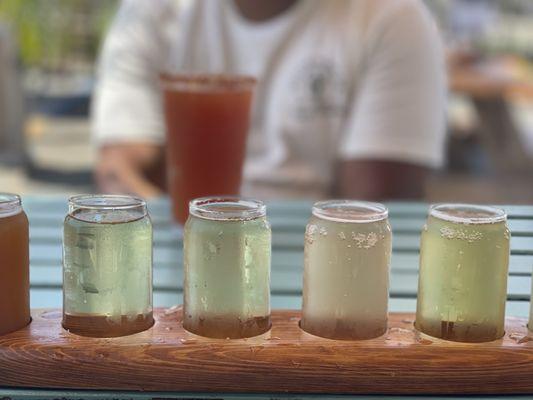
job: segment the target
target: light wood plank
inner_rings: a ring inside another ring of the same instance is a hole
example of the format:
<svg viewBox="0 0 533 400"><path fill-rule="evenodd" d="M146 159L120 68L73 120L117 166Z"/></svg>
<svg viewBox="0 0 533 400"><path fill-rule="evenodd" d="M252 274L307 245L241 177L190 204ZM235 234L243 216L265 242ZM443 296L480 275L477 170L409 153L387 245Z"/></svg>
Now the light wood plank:
<svg viewBox="0 0 533 400"><path fill-rule="evenodd" d="M296 250L276 250L272 253L272 270L301 270L303 267L303 252ZM61 265L61 250L56 247L45 246L42 250L39 250L40 246L32 246L32 267L37 268L43 266L48 267ZM156 248L155 253L154 268L176 268L182 265L183 256L183 252L181 248L175 249L164 249ZM419 259L419 255L413 252L399 253L398 252L393 254L391 267L393 271L410 271L414 272L418 271ZM533 268L533 255L511 255L509 271L510 275L517 275L530 276Z"/></svg>
<svg viewBox="0 0 533 400"><path fill-rule="evenodd" d="M302 271L278 270L271 273L271 291L275 294L300 294L302 289ZM409 272L397 272L393 271L391 275L390 284L390 292L392 296L401 297L416 297L418 281L417 274ZM157 290L170 291L182 289L183 279L183 272L182 268L174 268L176 269L165 268L159 269L155 268L153 277L154 287ZM32 287L55 287L60 288L62 280L62 271L60 267L40 267L31 270L31 281ZM508 277L508 298L515 300L529 300L530 295L531 281L531 277L515 276Z"/></svg>
<svg viewBox="0 0 533 400"><path fill-rule="evenodd" d="M65 215L63 213L55 215L50 213L44 214L39 213L37 214L28 213L31 227L36 233L47 234L56 237L60 237ZM303 232L308 221L308 216L290 215L286 216L276 214L267 216L274 231L287 232ZM401 233L419 233L426 221L425 217L395 216L391 216L390 221L394 232ZM509 228L515 235L522 236L533 236L533 219L509 219L508 224ZM174 224L167 216L152 216L152 222L155 228L164 231L170 231L181 229L178 225ZM50 228L46 231L44 228Z"/></svg>
<svg viewBox="0 0 533 400"><path fill-rule="evenodd" d="M297 235L285 233L273 233L272 244L273 250L285 250L290 249L299 250L303 250L303 235ZM419 244L419 235L414 235L404 234L402 235L394 235L393 240L393 251L404 252L418 252ZM531 245L532 239L527 237L511 237L511 253L519 255L533 255L533 249ZM173 248L180 247L182 242L179 238L162 235L158 232L154 233L154 248ZM58 237L52 238L37 239L31 236L32 246L40 246L41 244L50 245L54 245L59 248L62 240Z"/></svg>
<svg viewBox="0 0 533 400"><path fill-rule="evenodd" d="M62 247L55 244L47 244L33 243L30 247L30 260L32 266L43 265L61 265ZM292 248L278 248L274 247L272 254L272 269L299 268L303 265L303 250ZM156 246L154 249L154 263L157 265L181 265L183 257L183 252L180 246ZM418 269L418 250L399 249L397 247L392 256L392 269L414 270ZM533 251L521 251L513 250L511 254L510 263L510 272L513 274L524 274L529 275L533 267Z"/></svg>
<svg viewBox="0 0 533 400"><path fill-rule="evenodd" d="M44 196L27 196L23 197L23 204L25 209L29 212L39 212L44 213L55 212L66 213L67 209L67 196ZM307 200L277 200L265 202L269 211L272 214L306 215L310 214L313 201ZM427 203L415 202L386 202L390 215L423 216L427 215L429 205ZM503 208L508 214L509 218L522 218L533 219L533 206L523 205L495 205L496 207ZM149 201L148 205L151 213L155 215L170 215L170 206L168 197L161 197L163 198Z"/></svg>
<svg viewBox="0 0 533 400"><path fill-rule="evenodd" d="M60 308L62 305L62 293L60 288L40 288L32 287L31 292L31 308ZM182 304L182 291L164 292L155 289L154 294L154 307L170 307L174 305ZM271 295L271 302L272 309L301 309L301 295ZM416 299L412 298L401 298L391 297L389 300L389 310L392 312L416 312ZM511 316L528 317L530 304L528 301L517 301L511 300L506 302L506 315Z"/></svg>
<svg viewBox="0 0 533 400"><path fill-rule="evenodd" d="M48 218L32 218L31 223L30 234L34 240L51 240L61 243L63 224L63 219ZM274 234L294 234L295 237L302 237L305 231L305 227L307 220L290 217L285 217L278 216L269 219ZM425 219L401 218L390 219L394 235L419 235L425 222ZM182 235L181 228L167 221L163 221L153 220L155 236L167 240L171 238L181 239ZM509 228L515 237L522 236L533 237L533 219L529 220L517 219L508 221Z"/></svg>

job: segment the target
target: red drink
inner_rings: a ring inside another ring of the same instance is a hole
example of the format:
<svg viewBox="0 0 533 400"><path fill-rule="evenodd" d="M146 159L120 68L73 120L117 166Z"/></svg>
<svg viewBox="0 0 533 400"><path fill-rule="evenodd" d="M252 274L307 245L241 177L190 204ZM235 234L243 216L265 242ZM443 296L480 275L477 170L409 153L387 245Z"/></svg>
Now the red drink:
<svg viewBox="0 0 533 400"><path fill-rule="evenodd" d="M167 169L169 189L173 204L173 213L176 220L184 225L188 215L188 202L195 198L216 195L239 195L245 153L253 89L255 85L255 78L240 76L208 75L187 76L177 75L163 75L162 79L164 94L164 103L167 128Z"/></svg>

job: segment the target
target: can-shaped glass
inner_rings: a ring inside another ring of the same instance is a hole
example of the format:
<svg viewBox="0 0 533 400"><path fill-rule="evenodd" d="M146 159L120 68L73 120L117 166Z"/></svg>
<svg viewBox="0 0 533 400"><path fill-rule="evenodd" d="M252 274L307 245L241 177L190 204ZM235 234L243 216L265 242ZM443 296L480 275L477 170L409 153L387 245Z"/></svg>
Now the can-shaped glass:
<svg viewBox="0 0 533 400"><path fill-rule="evenodd" d="M64 221L63 256L63 327L71 332L85 336L102 337L122 336L146 330L153 325L152 300L152 226L144 200L128 196L102 195L80 195L69 198L69 212Z"/></svg>
<svg viewBox="0 0 533 400"><path fill-rule="evenodd" d="M0 193L0 253L1 257L0 266L0 336L24 327L30 322L29 283L29 231L28 220L21 204L21 198L17 195L4 193Z"/></svg>
<svg viewBox="0 0 533 400"><path fill-rule="evenodd" d="M202 336L216 338L242 338L255 336L264 333L270 329L270 273L271 251L271 229L266 217L266 206L261 202L256 200L226 197L210 197L190 201L189 216L184 228L184 328L191 332Z"/></svg>
<svg viewBox="0 0 533 400"><path fill-rule="evenodd" d="M529 331L533 333L533 275L532 273L531 283L531 287L530 306L530 313L529 317L528 326Z"/></svg>
<svg viewBox="0 0 533 400"><path fill-rule="evenodd" d="M331 200L317 203L312 207L312 215L305 232L303 304L301 328L309 333L326 338L349 340L369 339L385 334L387 327L389 276L391 253L391 229L388 220L388 210L382 204L344 200Z"/></svg>
<svg viewBox="0 0 533 400"><path fill-rule="evenodd" d="M481 342L494 340L504 336L504 326L510 244L510 233L506 224L506 215L503 210L489 206L460 204L442 204L432 206L421 236L418 296L415 327L420 331L433 337L462 342Z"/></svg>

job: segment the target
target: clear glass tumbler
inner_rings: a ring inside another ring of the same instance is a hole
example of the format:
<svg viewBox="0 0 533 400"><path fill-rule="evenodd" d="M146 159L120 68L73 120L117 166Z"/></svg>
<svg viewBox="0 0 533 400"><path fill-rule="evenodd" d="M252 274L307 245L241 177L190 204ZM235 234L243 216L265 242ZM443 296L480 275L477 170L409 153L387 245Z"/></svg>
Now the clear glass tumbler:
<svg viewBox="0 0 533 400"><path fill-rule="evenodd" d="M529 331L533 333L533 276L532 274L531 283L531 288L530 307L530 312L528 326Z"/></svg>
<svg viewBox="0 0 533 400"><path fill-rule="evenodd" d="M122 336L146 330L153 325L152 302L152 226L144 200L128 196L100 195L80 195L69 198L69 212L65 219L64 226L63 255L63 327L74 333L87 336L102 337Z"/></svg>
<svg viewBox="0 0 533 400"><path fill-rule="evenodd" d="M388 220L388 212L385 206L376 203L342 200L317 202L312 209L312 216L306 228L304 258L303 310L301 328L309 333L326 338L352 340L373 338L384 334L387 329L389 275L391 255L391 230Z"/></svg>
<svg viewBox="0 0 533 400"><path fill-rule="evenodd" d="M504 336L504 326L510 244L510 233L506 224L506 215L503 210L489 206L460 204L442 204L432 206L421 236L419 282L416 320L415 325L419 331L438 338L463 342L481 342L494 340Z"/></svg>
<svg viewBox="0 0 533 400"><path fill-rule="evenodd" d="M271 251L271 230L266 218L266 207L261 201L236 198L223 198L213 197L193 200L190 204L189 216L184 229L184 328L193 333L211 338L242 338L260 335L270 329L270 273Z"/></svg>
<svg viewBox="0 0 533 400"><path fill-rule="evenodd" d="M250 76L206 74L193 75L173 74L163 74L160 79L163 92L163 102L167 136L166 154L168 186L176 221L182 224L187 220L189 201L196 198L221 194L228 195L238 195L240 191L243 167L245 159L253 92L256 85L256 79Z"/></svg>

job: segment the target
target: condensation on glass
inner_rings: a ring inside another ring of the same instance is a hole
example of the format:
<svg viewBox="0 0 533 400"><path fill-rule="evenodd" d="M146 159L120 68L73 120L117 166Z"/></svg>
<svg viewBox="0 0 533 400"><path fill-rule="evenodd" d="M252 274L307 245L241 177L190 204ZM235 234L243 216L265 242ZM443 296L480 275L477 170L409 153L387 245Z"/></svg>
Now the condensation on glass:
<svg viewBox="0 0 533 400"><path fill-rule="evenodd" d="M306 228L304 258L303 312L300 325L306 332L319 336L334 339L354 340L374 338L385 333L387 329L389 275L391 255L391 230L388 220L388 212L385 206L376 203L342 200L333 200L316 203L312 210L312 215Z"/></svg>
<svg viewBox="0 0 533 400"><path fill-rule="evenodd" d="M20 329L27 325L30 321L29 284L29 231L28 220L22 207L20 197L14 194L0 193L0 253L1 257L0 266L0 334L1 335Z"/></svg>
<svg viewBox="0 0 533 400"><path fill-rule="evenodd" d="M442 204L431 206L427 222L422 231L420 250L420 264L417 309L415 326L419 331L438 338L464 342L481 342L494 340L504 336L504 324L510 244L510 233L506 224L506 215L503 210L489 206L460 204Z"/></svg>
<svg viewBox="0 0 533 400"><path fill-rule="evenodd" d="M211 338L242 338L255 336L264 333L270 329L270 293L271 229L266 217L266 207L261 201L227 197L210 197L190 201L189 216L184 229L184 328L193 333Z"/></svg>
<svg viewBox="0 0 533 400"><path fill-rule="evenodd" d="M153 325L152 302L152 226L144 200L128 196L100 195L80 195L69 198L69 212L64 221L63 258L63 327L74 333L87 336L102 337L122 336L146 330Z"/></svg>

